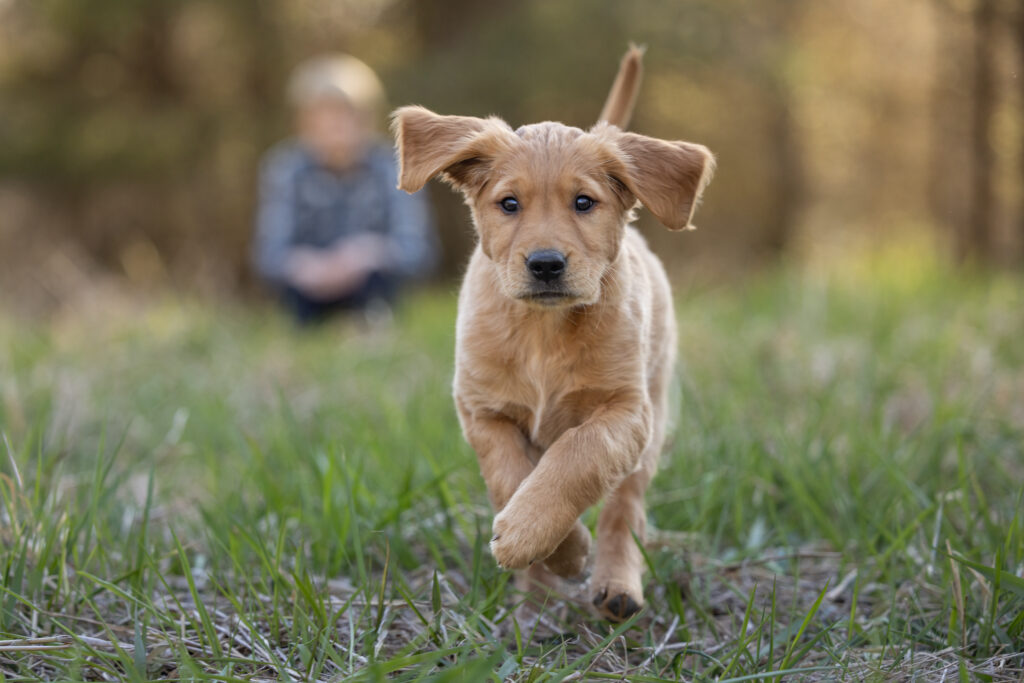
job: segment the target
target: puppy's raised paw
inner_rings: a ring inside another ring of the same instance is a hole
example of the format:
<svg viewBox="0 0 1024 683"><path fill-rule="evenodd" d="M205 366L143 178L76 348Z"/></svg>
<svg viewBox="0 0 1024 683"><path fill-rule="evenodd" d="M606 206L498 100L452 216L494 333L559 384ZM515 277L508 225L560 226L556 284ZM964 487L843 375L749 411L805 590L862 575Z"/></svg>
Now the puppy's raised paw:
<svg viewBox="0 0 1024 683"><path fill-rule="evenodd" d="M644 604L642 594L638 589L626 587L623 583L614 580L601 584L597 584L592 593L592 603L601 616L613 622L619 622L624 621L640 611Z"/></svg>
<svg viewBox="0 0 1024 683"><path fill-rule="evenodd" d="M500 567L507 569L522 569L547 558L553 553L568 532L571 521L558 526L550 516L525 515L518 512L519 507L511 503L495 517L493 527L493 537L490 543L490 549Z"/></svg>
<svg viewBox="0 0 1024 683"><path fill-rule="evenodd" d="M523 569L531 565L536 561L544 559L550 553L553 548L545 549L538 544L537 534L531 532L527 525L517 523L503 512L495 517L493 529L494 534L490 542L490 549L498 565L505 569Z"/></svg>
<svg viewBox="0 0 1024 683"><path fill-rule="evenodd" d="M524 549L521 544L496 534L490 542L490 550L500 568L509 570L516 569L526 569L536 560L528 548Z"/></svg>

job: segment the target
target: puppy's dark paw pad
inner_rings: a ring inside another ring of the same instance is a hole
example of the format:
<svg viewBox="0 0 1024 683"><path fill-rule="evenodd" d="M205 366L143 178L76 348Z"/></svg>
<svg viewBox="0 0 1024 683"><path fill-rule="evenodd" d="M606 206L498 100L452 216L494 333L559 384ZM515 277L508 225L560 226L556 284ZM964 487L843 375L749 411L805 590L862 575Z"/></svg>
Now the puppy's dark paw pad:
<svg viewBox="0 0 1024 683"><path fill-rule="evenodd" d="M630 591L614 585L603 587L595 593L592 602L601 616L612 622L621 622L628 619L640 611L643 606L642 598L634 598Z"/></svg>
<svg viewBox="0 0 1024 683"><path fill-rule="evenodd" d="M605 606L605 613L613 620L623 621L634 615L640 610L640 606L632 598L626 594L619 594L608 600Z"/></svg>

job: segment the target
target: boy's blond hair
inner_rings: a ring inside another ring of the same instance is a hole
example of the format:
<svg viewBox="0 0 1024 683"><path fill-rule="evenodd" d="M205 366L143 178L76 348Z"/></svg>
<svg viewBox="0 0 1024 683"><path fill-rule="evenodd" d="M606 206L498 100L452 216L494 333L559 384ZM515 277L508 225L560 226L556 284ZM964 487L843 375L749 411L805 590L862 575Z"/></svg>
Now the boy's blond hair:
<svg viewBox="0 0 1024 683"><path fill-rule="evenodd" d="M379 118L385 106L385 95L383 87L375 72L361 60L346 54L328 54L309 59L296 66L289 79L287 90L289 102L296 108L307 106L321 99L342 99L375 122Z"/></svg>

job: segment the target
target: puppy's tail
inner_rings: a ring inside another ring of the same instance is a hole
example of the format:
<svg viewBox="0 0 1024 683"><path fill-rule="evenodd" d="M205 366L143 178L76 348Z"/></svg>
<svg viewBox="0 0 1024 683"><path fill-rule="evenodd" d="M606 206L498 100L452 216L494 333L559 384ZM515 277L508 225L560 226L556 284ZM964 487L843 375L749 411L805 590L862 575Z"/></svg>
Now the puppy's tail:
<svg viewBox="0 0 1024 683"><path fill-rule="evenodd" d="M637 46L631 43L628 50L621 60L619 70L599 118L599 122L606 122L625 130L628 126L636 100L642 78L642 58L646 48Z"/></svg>

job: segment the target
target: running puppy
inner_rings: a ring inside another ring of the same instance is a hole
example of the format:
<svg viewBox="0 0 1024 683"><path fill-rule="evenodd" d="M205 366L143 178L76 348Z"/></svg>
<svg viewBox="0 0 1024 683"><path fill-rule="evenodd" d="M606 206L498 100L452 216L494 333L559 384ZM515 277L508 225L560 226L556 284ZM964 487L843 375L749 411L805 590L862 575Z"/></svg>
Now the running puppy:
<svg viewBox="0 0 1024 683"><path fill-rule="evenodd" d="M623 620L642 607L643 557L633 537L645 538L644 496L665 439L667 391L675 359L676 329L670 289L663 266L630 223L638 200L670 230L686 230L715 163L709 150L698 144L665 141L625 132L639 85L642 52L633 47L625 56L599 122L587 131L549 121L513 129L500 119L437 115L421 107L402 107L393 116L400 157L399 187L411 194L437 175L465 194L479 237L459 297L454 398L465 437L475 450L495 510L491 551L501 567L519 570L517 581L522 588L580 574L586 564L591 534L578 518L586 509L605 498L597 529L597 552L590 583L592 602L605 618Z"/></svg>

